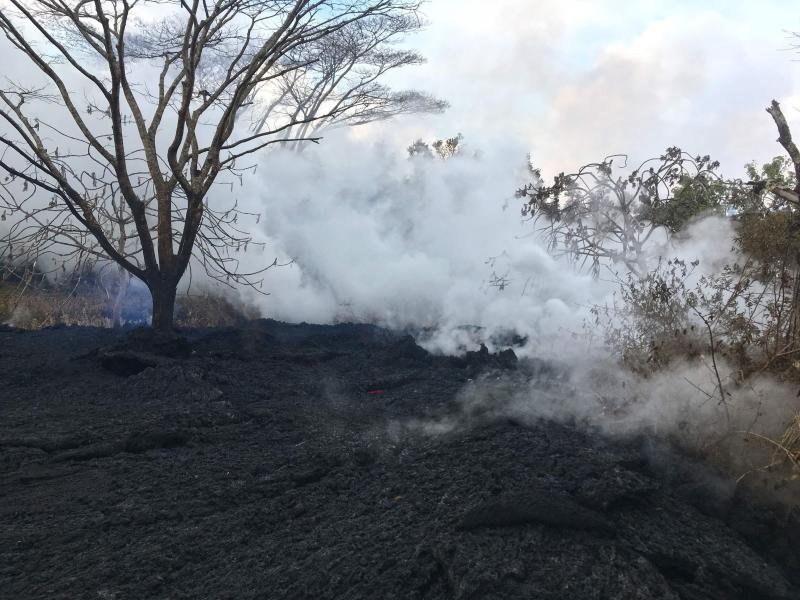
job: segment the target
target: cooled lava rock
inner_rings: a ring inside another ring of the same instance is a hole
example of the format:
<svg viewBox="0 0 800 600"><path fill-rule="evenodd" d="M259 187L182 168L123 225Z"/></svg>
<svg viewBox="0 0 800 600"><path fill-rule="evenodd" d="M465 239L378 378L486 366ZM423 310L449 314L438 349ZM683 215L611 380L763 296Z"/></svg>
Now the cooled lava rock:
<svg viewBox="0 0 800 600"><path fill-rule="evenodd" d="M501 395L533 380L556 396L567 371L561 366L482 349L457 358L431 355L403 334L365 325L289 325L263 319L239 328L180 332L185 342L90 328L65 328L24 333L0 329L0 597L19 599L85 598L390 599L448 600L487 599L800 599L800 519L795 511L784 515L740 494L706 492L703 481L715 481L698 468L672 469L654 463L640 442L613 440L554 421L509 419L499 410L464 412L463 398L491 380L497 407L504 407Z"/></svg>

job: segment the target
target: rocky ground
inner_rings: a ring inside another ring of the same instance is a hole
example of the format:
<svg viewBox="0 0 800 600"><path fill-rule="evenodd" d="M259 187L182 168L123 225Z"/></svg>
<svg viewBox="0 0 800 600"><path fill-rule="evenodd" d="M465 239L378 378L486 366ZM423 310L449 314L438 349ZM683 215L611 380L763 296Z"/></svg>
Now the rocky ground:
<svg viewBox="0 0 800 600"><path fill-rule="evenodd" d="M709 474L690 461L654 447L652 440L611 441L562 424L508 420L477 409L466 421L459 393L499 377L510 385L559 370L543 363L517 361L512 353L433 357L402 335L362 325L316 326L257 321L244 328L186 332L186 343L85 328L66 328L27 332L0 330L0 598L131 599L155 598L552 599L718 599L800 599L800 516L766 510L729 487L709 484ZM462 426L450 430L435 427L457 413Z"/></svg>

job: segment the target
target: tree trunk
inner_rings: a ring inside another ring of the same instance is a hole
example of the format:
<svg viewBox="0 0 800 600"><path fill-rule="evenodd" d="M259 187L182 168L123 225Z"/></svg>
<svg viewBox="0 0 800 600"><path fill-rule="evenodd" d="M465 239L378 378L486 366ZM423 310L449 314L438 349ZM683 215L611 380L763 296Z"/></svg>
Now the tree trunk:
<svg viewBox="0 0 800 600"><path fill-rule="evenodd" d="M152 325L153 329L163 332L171 332L173 329L174 311L177 283L167 279L162 279L150 285L150 289L152 298Z"/></svg>
<svg viewBox="0 0 800 600"><path fill-rule="evenodd" d="M777 126L779 136L777 140L791 158L795 173L795 185L793 190L778 189L774 192L780 197L789 202L794 218L794 223L791 229L793 242L797 243L795 234L800 223L800 150L793 140L789 126L778 102L773 100L767 110ZM792 352L800 348L800 251L796 251L795 256L793 290L790 320L787 338L787 352Z"/></svg>
<svg viewBox="0 0 800 600"><path fill-rule="evenodd" d="M792 352L800 349L800 253L796 258L792 282L793 287L790 314L790 321L788 329L788 348L784 351Z"/></svg>

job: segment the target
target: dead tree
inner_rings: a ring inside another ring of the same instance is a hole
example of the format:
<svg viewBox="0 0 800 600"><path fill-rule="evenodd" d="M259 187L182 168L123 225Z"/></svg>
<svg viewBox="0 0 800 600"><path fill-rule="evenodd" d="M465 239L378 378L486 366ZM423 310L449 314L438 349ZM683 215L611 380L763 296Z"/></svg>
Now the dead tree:
<svg viewBox="0 0 800 600"><path fill-rule="evenodd" d="M225 0L170 3L142 0L96 0L68 4L60 0L9 0L0 11L0 28L21 57L48 83L43 88L16 81L0 88L0 167L7 173L3 197L28 251L43 251L36 241L50 235L53 252L72 247L107 257L148 286L152 296L154 329L171 330L177 285L194 260L221 282L259 286L258 275L275 264L274 260L253 272L241 272L237 255L251 243L234 202L220 205L219 199L254 166L246 161L270 144L318 140L315 136L295 135L297 128L336 113L324 107L311 114L284 115L284 120L266 123L257 131L240 131L238 124L243 114L252 114L256 90L287 77L301 77L314 63L301 57L318 57L320 45L359 24L418 18L419 0ZM114 213L114 202L123 207L124 234ZM34 198L45 203L44 211L34 210Z"/></svg>

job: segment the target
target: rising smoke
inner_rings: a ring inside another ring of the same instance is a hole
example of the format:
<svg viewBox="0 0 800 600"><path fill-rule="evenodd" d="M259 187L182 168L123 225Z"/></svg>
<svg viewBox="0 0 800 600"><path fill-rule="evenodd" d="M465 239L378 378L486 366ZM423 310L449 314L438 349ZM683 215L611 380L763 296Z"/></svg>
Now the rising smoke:
<svg viewBox="0 0 800 600"><path fill-rule="evenodd" d="M266 286L271 294L260 305L267 316L293 321L333 322L338 320L367 321L402 328L433 328L437 333L426 342L433 351L455 352L463 342L464 326L481 327L487 340L493 333L513 330L541 346L580 329L588 305L607 294L610 286L567 268L549 256L530 223L523 221L514 191L526 180L525 151L521 148L506 148L447 159L407 158L404 152L373 143L354 142L340 137L301 155L285 152L273 153L239 194L249 210L263 213L261 232L268 257L293 258L293 265L269 273Z"/></svg>

